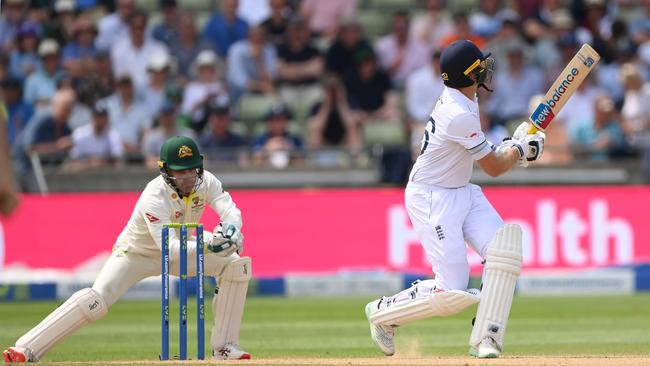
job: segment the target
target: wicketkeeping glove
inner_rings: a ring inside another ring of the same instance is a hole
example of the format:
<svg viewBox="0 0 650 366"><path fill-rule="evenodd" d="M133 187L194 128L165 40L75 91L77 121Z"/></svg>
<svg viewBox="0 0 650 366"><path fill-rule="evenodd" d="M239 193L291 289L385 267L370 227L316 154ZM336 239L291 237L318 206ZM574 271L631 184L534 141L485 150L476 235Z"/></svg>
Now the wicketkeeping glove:
<svg viewBox="0 0 650 366"><path fill-rule="evenodd" d="M220 256L226 257L231 255L236 252L240 254L243 250L243 235L236 225L222 222L214 230L212 242L207 245L207 249L211 252L218 254Z"/></svg>

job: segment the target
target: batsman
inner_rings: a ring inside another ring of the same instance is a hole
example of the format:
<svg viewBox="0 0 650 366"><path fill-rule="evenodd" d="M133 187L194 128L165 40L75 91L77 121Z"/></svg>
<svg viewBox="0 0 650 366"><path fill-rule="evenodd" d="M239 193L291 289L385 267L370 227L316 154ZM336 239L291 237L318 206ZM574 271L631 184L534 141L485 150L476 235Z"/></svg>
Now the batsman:
<svg viewBox="0 0 650 366"><path fill-rule="evenodd" d="M474 161L490 176L495 177L505 173L518 163L525 166L541 157L545 136L543 132L528 134L529 122L523 122L512 137L496 147L487 141L479 120L479 107L476 94L479 87L489 88L495 61L470 41L462 40L449 45L441 54L441 74L445 87L431 114L422 139L421 152L412 169L405 192L405 207L434 274L434 279L414 282L411 287L392 296L380 298L367 304L365 310L370 326L372 339L382 352L389 356L395 353L394 337L396 327L429 317L453 315L474 304L480 303L469 342L471 356L482 358L496 358L501 354L516 281L520 271L522 260L522 232L519 226L505 223L483 194L480 187L470 183ZM466 243L485 260L482 290L468 289L469 276Z"/></svg>
<svg viewBox="0 0 650 366"><path fill-rule="evenodd" d="M126 226L116 240L112 253L100 272L92 287L79 290L37 325L17 340L16 345L2 352L6 363L37 362L55 345L83 326L94 322L104 317L110 307L132 286L146 277L160 275L162 229L165 224L176 223L199 222L207 204L219 215L220 221L213 233L205 232L204 239L206 243L205 274L216 277L218 289L212 301L212 309L214 317L211 339L213 358L218 360L249 359L250 355L239 347L239 335L248 285L251 275L251 258L239 256L243 252L242 215L228 192L224 191L221 182L211 173L203 169L203 158L195 142L187 137L176 136L167 140L161 148L159 165L160 175L148 183L140 197ZM179 276L179 232L170 230L169 236L171 264L170 273ZM188 256L196 256L196 241L188 240ZM196 262L188 261L188 276L196 275Z"/></svg>

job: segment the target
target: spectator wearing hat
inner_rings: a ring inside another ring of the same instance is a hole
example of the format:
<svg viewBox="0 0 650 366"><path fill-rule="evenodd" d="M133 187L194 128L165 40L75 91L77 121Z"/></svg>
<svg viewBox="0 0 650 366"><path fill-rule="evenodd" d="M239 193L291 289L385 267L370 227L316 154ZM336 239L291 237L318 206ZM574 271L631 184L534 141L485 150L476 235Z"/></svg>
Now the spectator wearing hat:
<svg viewBox="0 0 650 366"><path fill-rule="evenodd" d="M95 47L95 39L97 32L93 23L86 16L81 16L76 19L73 32L73 40L65 45L62 52L63 66L68 73L74 76L81 76L93 71L94 67L94 57L97 51Z"/></svg>
<svg viewBox="0 0 650 366"><path fill-rule="evenodd" d="M403 87L406 80L413 72L427 64L429 59L429 48L427 44L412 36L409 32L410 26L410 20L408 12L404 10L394 12L392 20L392 33L379 39L376 44L375 48L378 56L380 66L387 71L390 76L393 83L396 87Z"/></svg>
<svg viewBox="0 0 650 366"><path fill-rule="evenodd" d="M7 110L7 130L9 146L13 146L16 139L25 128L31 120L34 111L31 105L25 102L22 96L22 90L20 80L13 78L5 78L0 83L2 94L2 100Z"/></svg>
<svg viewBox="0 0 650 366"><path fill-rule="evenodd" d="M171 83L170 77L171 71L171 60L168 53L156 53L151 55L150 54L147 70L149 74L148 80L149 78L148 84L139 91L145 104L149 108L151 116L156 116L160 111L166 98L166 93L168 85Z"/></svg>
<svg viewBox="0 0 650 366"><path fill-rule="evenodd" d="M168 53L166 46L162 43L146 35L147 18L146 14L141 12L135 12L129 19L129 36L118 40L114 44L111 48L111 58L113 67L113 71L116 75L126 73L130 74L133 82L139 88L144 86L148 83L147 65L150 55L162 53Z"/></svg>
<svg viewBox="0 0 650 366"><path fill-rule="evenodd" d="M132 79L129 74L124 74L116 76L116 92L106 99L110 124L119 134L127 153L140 153L142 137L151 125L151 117L149 109L144 103L136 98L136 94Z"/></svg>
<svg viewBox="0 0 650 366"><path fill-rule="evenodd" d="M62 46L74 40L74 36L76 20L76 0L59 0L53 1L41 0L39 1L32 1L31 5L36 7L30 11L30 18L38 22L42 27L43 38L53 38Z"/></svg>
<svg viewBox="0 0 650 366"><path fill-rule="evenodd" d="M508 62L505 67L497 70L494 75L493 86L494 91L491 96L486 106L486 111L494 124L505 126L510 122L520 122L527 117L528 111L528 102L533 95L545 92L543 74L539 69L533 65L528 63L524 55L525 45L523 42L511 41L506 50Z"/></svg>
<svg viewBox="0 0 650 366"><path fill-rule="evenodd" d="M177 5L177 0L159 0L158 3L163 15L162 22L154 26L152 30L152 37L162 43L167 47L170 48L175 44L179 42L179 17Z"/></svg>
<svg viewBox="0 0 650 366"><path fill-rule="evenodd" d="M20 26L16 34L16 46L10 55L10 70L11 76L22 81L39 68L41 63L40 59L37 53L38 43L38 25L30 21L25 21Z"/></svg>
<svg viewBox="0 0 650 366"><path fill-rule="evenodd" d="M286 168L290 164L301 159L303 151L303 143L301 139L288 131L288 122L291 116L289 111L284 104L279 104L272 107L265 116L267 131L254 139L252 146L254 151L253 162L258 166L264 166L268 165L279 169Z"/></svg>
<svg viewBox="0 0 650 366"><path fill-rule="evenodd" d="M317 82L322 75L324 70L324 60L319 50L311 45L310 40L309 31L303 18L295 16L289 20L289 24L287 28L285 39L278 48L278 76L277 80L280 85L279 92L285 102L305 100L312 101L321 94L321 89Z"/></svg>
<svg viewBox="0 0 650 366"><path fill-rule="evenodd" d="M135 11L135 0L116 0L116 11L102 18L98 24L98 35L96 41L96 47L100 50L110 50L116 41L130 37L129 36L129 28L128 21Z"/></svg>
<svg viewBox="0 0 650 366"><path fill-rule="evenodd" d="M624 133L621 124L620 116L615 107L614 102L607 94L602 94L596 97L594 105L594 111L592 120L585 119L571 127L568 132L573 149L576 156L592 161L598 161L603 162L608 160L613 157L626 155L627 147Z"/></svg>
<svg viewBox="0 0 650 366"><path fill-rule="evenodd" d="M397 97L392 91L392 85L389 76L378 67L376 57L372 50L362 50L356 56L356 74L350 74L344 81L348 99L350 106L362 123L377 119L386 119L398 121L399 117L399 113L397 105Z"/></svg>
<svg viewBox="0 0 650 366"><path fill-rule="evenodd" d="M326 1L314 0L303 0L301 4L300 12L303 17L307 20L309 28L314 35L321 36L329 40L334 39L337 35L339 23L343 19L348 19L356 16L357 8L357 0L330 0Z"/></svg>
<svg viewBox="0 0 650 366"><path fill-rule="evenodd" d="M203 38L208 39L212 44L214 50L218 53L220 57L224 58L228 55L230 47L235 43L246 38L248 33L249 25L241 18L237 15L237 11L239 4L239 0L224 0L215 2L220 4L220 11L213 14L205 26L203 33Z"/></svg>
<svg viewBox="0 0 650 366"><path fill-rule="evenodd" d="M248 153L246 140L241 136L235 133L230 130L231 120L229 103L226 97L218 99L208 107L208 122L207 131L201 136L200 143L203 152L209 161L216 162L223 162L238 163L245 166Z"/></svg>
<svg viewBox="0 0 650 366"><path fill-rule="evenodd" d="M274 81L277 76L277 52L275 48L267 39L265 29L259 26L250 28L247 40L240 40L232 46L228 54L227 67L228 65L227 76L231 97L235 101L244 93L251 93L272 94L274 91Z"/></svg>
<svg viewBox="0 0 650 366"><path fill-rule="evenodd" d="M156 127L147 131L144 135L142 145L142 153L144 157L146 166L151 169L159 169L158 163L160 151L161 147L166 140L175 136L186 136L191 138L196 141L197 137L193 130L179 126L178 122L177 107L173 101L169 100L165 100L156 119Z"/></svg>
<svg viewBox="0 0 650 366"><path fill-rule="evenodd" d="M194 19L194 15L190 12L181 12L178 22L179 36L178 41L169 46L170 53L175 61L177 74L186 82L193 75L192 66L198 55L201 51L213 49L210 42L199 37L197 31Z"/></svg>
<svg viewBox="0 0 650 366"><path fill-rule="evenodd" d="M261 22L261 25L265 30L270 41L278 48L284 40L287 27L289 20L289 11L286 0L270 0L270 6L271 12L268 18Z"/></svg>
<svg viewBox="0 0 650 366"><path fill-rule="evenodd" d="M114 165L122 160L124 156L124 148L118 132L111 127L108 115L108 106L105 100L98 100L93 107L93 112L92 123L89 123L75 129L72 134L72 147L66 167L68 171L78 171Z"/></svg>
<svg viewBox="0 0 650 366"><path fill-rule="evenodd" d="M26 18L27 0L5 0L2 5L2 12L0 12L0 49L1 53L9 52L13 47L13 43L19 28L22 23Z"/></svg>
<svg viewBox="0 0 650 366"><path fill-rule="evenodd" d="M56 83L63 73L60 68L59 53L59 45L54 39L45 39L40 42L38 49L38 54L41 59L41 67L26 79L24 95L26 101L34 105L37 110L48 106L51 99L56 89Z"/></svg>
<svg viewBox="0 0 650 366"><path fill-rule="evenodd" d="M206 122L206 107L220 96L227 96L227 91L219 77L218 62L218 56L211 50L204 50L199 53L195 61L195 66L196 74L195 79L188 83L183 94L183 98L181 110L184 115L189 116L191 123L191 128L198 132L202 130Z"/></svg>

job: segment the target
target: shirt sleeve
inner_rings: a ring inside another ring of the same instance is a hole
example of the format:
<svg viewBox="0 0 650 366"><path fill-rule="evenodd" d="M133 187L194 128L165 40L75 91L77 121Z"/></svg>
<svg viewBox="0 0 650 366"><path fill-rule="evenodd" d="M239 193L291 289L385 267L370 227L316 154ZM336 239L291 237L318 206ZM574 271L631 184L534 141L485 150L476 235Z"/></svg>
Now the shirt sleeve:
<svg viewBox="0 0 650 366"><path fill-rule="evenodd" d="M149 195L142 197L140 202L138 203L139 207L138 213L146 224L147 228L157 247L162 250L162 230L165 224L171 223L171 212L169 205L165 205L164 198L159 195L149 194ZM178 243L178 239L175 233L175 231L170 229L169 232L170 254L174 243Z"/></svg>
<svg viewBox="0 0 650 366"><path fill-rule="evenodd" d="M116 130L111 129L109 132L109 136L110 154L112 158L122 158L124 155L124 147L120 137Z"/></svg>
<svg viewBox="0 0 650 366"><path fill-rule="evenodd" d="M240 230L242 226L242 217L241 212L232 199L229 193L224 190L220 181L212 174L206 171L204 179L205 179L207 186L207 198L210 205L220 217L221 221L226 221L237 226Z"/></svg>
<svg viewBox="0 0 650 366"><path fill-rule="evenodd" d="M491 149L482 130L481 130L479 118L476 114L470 113L464 113L454 118L450 123L447 131L448 139L457 143L464 147L472 156L474 160L478 160L484 157L490 153Z"/></svg>
<svg viewBox="0 0 650 366"><path fill-rule="evenodd" d="M70 158L74 159L78 159L82 158L82 152L80 146L81 142L82 132L80 129L82 127L75 129L72 134L72 138L73 146L71 150L70 151Z"/></svg>
<svg viewBox="0 0 650 366"><path fill-rule="evenodd" d="M246 51L246 44L237 42L230 49L228 53L228 81L233 85L238 88L244 89L248 82L248 78L246 71L244 67L245 63L243 59Z"/></svg>

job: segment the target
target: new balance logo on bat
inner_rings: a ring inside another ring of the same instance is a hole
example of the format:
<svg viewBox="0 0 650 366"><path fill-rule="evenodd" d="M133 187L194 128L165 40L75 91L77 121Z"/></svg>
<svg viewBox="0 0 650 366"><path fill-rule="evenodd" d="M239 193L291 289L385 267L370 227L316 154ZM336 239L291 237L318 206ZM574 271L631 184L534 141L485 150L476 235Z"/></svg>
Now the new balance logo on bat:
<svg viewBox="0 0 650 366"><path fill-rule="evenodd" d="M575 81L576 77L580 72L578 68L572 68L562 81L553 92L552 96L544 103L540 103L539 105L531 116L531 120L536 127L540 129L545 130L550 123L554 119L555 115L552 109L560 102L569 89L570 85Z"/></svg>
<svg viewBox="0 0 650 366"><path fill-rule="evenodd" d="M555 117L553 110L548 105L544 103L540 103L536 109L531 116L531 120L536 127L540 129L545 129Z"/></svg>
<svg viewBox="0 0 650 366"><path fill-rule="evenodd" d="M563 96L567 91L569 87L574 81L576 76L580 73L578 68L572 68L568 74L566 75L564 79L554 91L551 98L546 102L550 108L555 108L556 104L561 100Z"/></svg>

